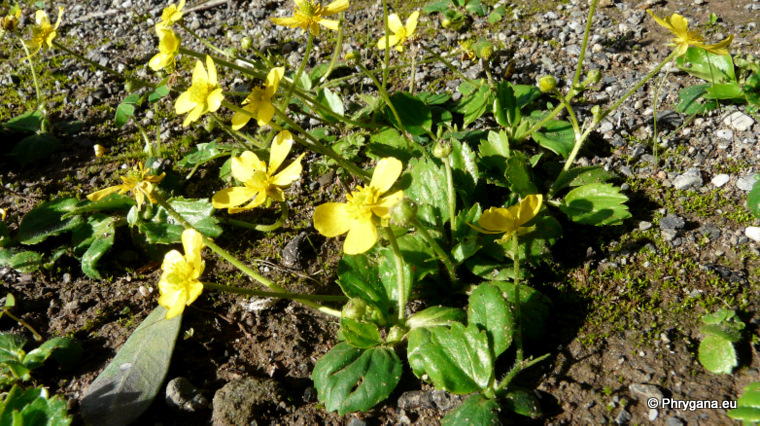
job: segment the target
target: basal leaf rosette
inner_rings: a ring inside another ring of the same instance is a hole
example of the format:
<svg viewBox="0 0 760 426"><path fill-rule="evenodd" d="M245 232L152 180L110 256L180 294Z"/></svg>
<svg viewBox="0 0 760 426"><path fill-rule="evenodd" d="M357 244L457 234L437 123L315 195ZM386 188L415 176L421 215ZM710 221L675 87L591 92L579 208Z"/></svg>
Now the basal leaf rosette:
<svg viewBox="0 0 760 426"><path fill-rule="evenodd" d="M379 222L389 220L391 213L391 208L403 199L403 191L400 190L384 196L391 188L401 174L403 167L401 161L392 157L385 157L378 162L369 185L359 187L347 196L347 203L327 203L319 206L315 209L313 218L315 229L326 237L334 237L347 233L343 248L345 254L358 254L366 252L376 243L378 236L376 227Z"/></svg>

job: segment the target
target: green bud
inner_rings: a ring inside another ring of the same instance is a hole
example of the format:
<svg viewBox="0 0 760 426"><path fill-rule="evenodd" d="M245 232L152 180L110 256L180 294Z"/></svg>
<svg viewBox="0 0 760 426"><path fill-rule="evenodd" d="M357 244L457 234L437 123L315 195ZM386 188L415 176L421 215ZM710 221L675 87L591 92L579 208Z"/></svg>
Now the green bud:
<svg viewBox="0 0 760 426"><path fill-rule="evenodd" d="M448 29L452 25L452 21L448 17L444 17L441 22L441 24L444 29Z"/></svg>
<svg viewBox="0 0 760 426"><path fill-rule="evenodd" d="M585 86L589 86L594 85L600 82L602 78L602 74L600 70L598 69L593 69L588 72L588 73L585 81L583 85Z"/></svg>
<svg viewBox="0 0 760 426"><path fill-rule="evenodd" d="M474 49L477 57L488 60L490 59L494 52L493 45L490 41L479 41L473 45L473 49Z"/></svg>
<svg viewBox="0 0 760 426"><path fill-rule="evenodd" d="M391 218L392 222L398 226L407 227L411 224L409 223L414 220L417 214L417 205L409 198L404 197L399 203L392 207Z"/></svg>
<svg viewBox="0 0 760 426"><path fill-rule="evenodd" d="M243 50L247 50L251 48L253 44L252 40L250 37L246 36L247 37L243 37L241 41L241 49Z"/></svg>
<svg viewBox="0 0 760 426"><path fill-rule="evenodd" d="M343 317L355 320L360 320L362 319L367 308L367 304L361 299L356 298L352 298L344 306L342 310L342 317Z"/></svg>
<svg viewBox="0 0 760 426"><path fill-rule="evenodd" d="M210 133L214 131L216 126L216 121L211 119L206 119L204 123L204 127L206 131Z"/></svg>
<svg viewBox="0 0 760 426"><path fill-rule="evenodd" d="M540 78L538 82L538 87L542 93L547 93L552 91L557 87L557 82L554 76L550 75L547 75Z"/></svg>
<svg viewBox="0 0 760 426"><path fill-rule="evenodd" d="M133 84L131 80L127 80L124 84L124 88L126 92L131 92L133 89Z"/></svg>
<svg viewBox="0 0 760 426"><path fill-rule="evenodd" d="M393 326L389 331L385 341L389 343L402 341L404 335L406 334L407 330L402 327L398 326Z"/></svg>
<svg viewBox="0 0 760 426"><path fill-rule="evenodd" d="M359 59L360 58L360 54L359 53L355 51L350 51L352 52L348 52L345 56L345 60L348 61L354 61Z"/></svg>
<svg viewBox="0 0 760 426"><path fill-rule="evenodd" d="M440 159L447 158L451 154L452 150L451 145L447 142L438 141L433 150L433 155L437 158L442 158Z"/></svg>
<svg viewBox="0 0 760 426"><path fill-rule="evenodd" d="M601 112L601 107L598 105L594 105L591 109L592 116L596 118L600 116Z"/></svg>

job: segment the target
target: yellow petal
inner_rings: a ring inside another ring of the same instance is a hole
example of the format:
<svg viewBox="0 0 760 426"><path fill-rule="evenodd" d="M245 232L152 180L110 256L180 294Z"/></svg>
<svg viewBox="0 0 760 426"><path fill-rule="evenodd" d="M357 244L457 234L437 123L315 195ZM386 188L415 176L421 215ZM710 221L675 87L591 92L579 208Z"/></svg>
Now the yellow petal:
<svg viewBox="0 0 760 426"><path fill-rule="evenodd" d="M374 214L382 218L388 218L390 215L390 209L397 204L402 200L404 195L403 191L399 190L390 195L384 197L379 200L378 204L371 208Z"/></svg>
<svg viewBox="0 0 760 426"><path fill-rule="evenodd" d="M719 55L724 55L728 54L727 47L732 43L733 39L733 35L730 35L728 38L718 43L710 45L706 45L700 46L710 52Z"/></svg>
<svg viewBox="0 0 760 426"><path fill-rule="evenodd" d="M275 175L272 184L279 186L286 186L291 184L291 183L299 178L302 172L302 168L301 161L305 154L302 153L300 156L284 169Z"/></svg>
<svg viewBox="0 0 760 426"><path fill-rule="evenodd" d="M671 25L669 29L675 34L680 37L684 38L688 38L688 20L682 16L674 13L670 18L669 21Z"/></svg>
<svg viewBox="0 0 760 426"><path fill-rule="evenodd" d="M243 204L247 202L256 195L257 191L246 187L233 187L224 189L216 193L212 198L212 203L213 207L218 209L227 208L232 208Z"/></svg>
<svg viewBox="0 0 760 426"><path fill-rule="evenodd" d="M187 127L190 123L195 121L199 119L201 117L205 110L204 105L197 105L194 109L190 111L190 112L185 119L183 123L183 127Z"/></svg>
<svg viewBox="0 0 760 426"><path fill-rule="evenodd" d="M387 38L388 40L388 45L391 47L396 45L399 41L399 37L395 35L391 35ZM377 47L382 50L386 49L385 48L386 37L383 37L378 40Z"/></svg>
<svg viewBox="0 0 760 426"><path fill-rule="evenodd" d="M350 228L351 222L347 204L343 203L327 203L316 207L314 211L313 220L315 229L321 234L327 237L335 237L347 232Z"/></svg>
<svg viewBox="0 0 760 426"><path fill-rule="evenodd" d="M232 127L234 130L238 130L245 126L248 122L250 120L250 116L246 114L239 112L235 112L231 119Z"/></svg>
<svg viewBox="0 0 760 426"><path fill-rule="evenodd" d="M257 119L257 123L260 127L269 124L275 113L275 109L273 105L269 102L261 102L258 106L258 110L256 114Z"/></svg>
<svg viewBox="0 0 760 426"><path fill-rule="evenodd" d="M541 208L542 204L542 194L531 194L524 198L519 205L519 210L516 216L516 226L519 227L533 219L537 215Z"/></svg>
<svg viewBox="0 0 760 426"><path fill-rule="evenodd" d="M185 257L192 266L196 273L195 279L202 273L203 267L203 263L201 255L201 251L204 246L202 234L193 229L186 229L182 234L182 242L185 253Z"/></svg>
<svg viewBox="0 0 760 426"><path fill-rule="evenodd" d="M208 81L211 86L217 86L217 70L212 58L208 55L206 56L206 60L208 71Z"/></svg>
<svg viewBox="0 0 760 426"><path fill-rule="evenodd" d="M186 261L185 257L177 250L171 250L165 254L161 267L164 272L164 275L173 273L177 270L182 268ZM165 277L162 275L162 282L166 281L165 285L169 285L172 284L163 279Z"/></svg>
<svg viewBox="0 0 760 426"><path fill-rule="evenodd" d="M499 234L503 232L498 231L491 231L481 228L480 227L466 222L468 226L469 226L477 231L481 233L488 234Z"/></svg>
<svg viewBox="0 0 760 426"><path fill-rule="evenodd" d="M196 107L197 103L191 100L191 94L189 90L182 93L177 99L175 103L175 112L180 115L186 113L190 111Z"/></svg>
<svg viewBox="0 0 760 426"><path fill-rule="evenodd" d="M269 166L268 170L271 176L278 169L290 152L293 142L292 135L289 131L285 130L279 133L275 138L272 143L270 154Z"/></svg>
<svg viewBox="0 0 760 426"><path fill-rule="evenodd" d="M651 10L647 9L647 13L661 26L666 28L672 32L674 32L673 28L669 23L662 19L656 16Z"/></svg>
<svg viewBox="0 0 760 426"><path fill-rule="evenodd" d="M179 290L178 291L168 292L162 292L158 300L159 305L167 309L166 319L171 319L183 313L187 297L186 292ZM159 283L159 288L161 288L161 283Z"/></svg>
<svg viewBox="0 0 760 426"><path fill-rule="evenodd" d="M229 214L234 214L240 212L252 209L261 205L265 202L267 198L267 194L264 192L259 192L253 200L249 204L242 207L232 207L228 209Z"/></svg>
<svg viewBox="0 0 760 426"><path fill-rule="evenodd" d="M189 283L187 292L188 294L186 304L188 306L197 299L202 292L203 288L203 284L198 281L194 281Z"/></svg>
<svg viewBox="0 0 760 426"><path fill-rule="evenodd" d="M375 188L379 194L382 194L389 190L401 174L404 165L397 159L393 157L386 157L379 161L374 171L370 185L370 187Z"/></svg>
<svg viewBox="0 0 760 426"><path fill-rule="evenodd" d="M119 191L121 186L112 186L107 188L97 191L91 194L87 195L88 200L95 202L100 200L110 195Z"/></svg>
<svg viewBox="0 0 760 426"><path fill-rule="evenodd" d="M388 18L388 25L390 30L395 33L398 33L404 30L404 27L398 15L394 13L395 14L391 14Z"/></svg>
<svg viewBox="0 0 760 426"><path fill-rule="evenodd" d="M321 25L324 26L329 29L334 31L338 31L339 29L339 21L326 19L321 19L317 22Z"/></svg>
<svg viewBox="0 0 760 426"><path fill-rule="evenodd" d="M274 17L270 20L277 25L287 26L292 28L297 27L301 27L301 20L294 17L282 17L280 18Z"/></svg>
<svg viewBox="0 0 760 426"><path fill-rule="evenodd" d="M407 37L411 36L414 32L416 29L418 23L419 11L414 11L409 17L406 22L406 26L405 28Z"/></svg>
<svg viewBox="0 0 760 426"><path fill-rule="evenodd" d="M310 32L316 37L319 37L320 33L320 29L318 23L315 21L313 21L307 24Z"/></svg>
<svg viewBox="0 0 760 426"><path fill-rule="evenodd" d="M168 58L166 54L162 53L157 53L149 62L149 66L153 71L158 71L166 67Z"/></svg>
<svg viewBox="0 0 760 426"><path fill-rule="evenodd" d="M249 151L245 151L245 152L241 154L240 159L245 166L252 170L267 171L266 163L258 158L258 156L254 153Z"/></svg>
<svg viewBox="0 0 760 426"><path fill-rule="evenodd" d="M207 84L208 80L208 75L201 61L197 60L193 73L192 78L192 85L201 84Z"/></svg>
<svg viewBox="0 0 760 426"><path fill-rule="evenodd" d="M493 233L505 233L512 232L517 227L515 223L516 220L513 213L507 209L492 207L485 211L484 211L478 221L478 224L484 229Z"/></svg>
<svg viewBox="0 0 760 426"><path fill-rule="evenodd" d="M277 91L280 80L284 77L284 67L278 67L270 70L267 76L265 84L266 86L266 95L270 100L276 91Z"/></svg>
<svg viewBox="0 0 760 426"><path fill-rule="evenodd" d="M326 6L323 10L322 15L324 16L336 14L340 12L345 11L349 6L349 0L335 0Z"/></svg>
<svg viewBox="0 0 760 426"><path fill-rule="evenodd" d="M348 232L343 248L344 253L349 254L358 254L363 253L370 249L377 242L377 230L374 224L370 220L366 221L355 221Z"/></svg>
<svg viewBox="0 0 760 426"><path fill-rule="evenodd" d="M224 95L222 89L218 88L213 91L208 95L207 99L208 107L208 111L212 112L216 111L220 108L221 104L224 99Z"/></svg>
<svg viewBox="0 0 760 426"><path fill-rule="evenodd" d="M42 26L49 26L50 22L48 16L46 12L42 10L38 10L35 14L35 21L37 25Z"/></svg>

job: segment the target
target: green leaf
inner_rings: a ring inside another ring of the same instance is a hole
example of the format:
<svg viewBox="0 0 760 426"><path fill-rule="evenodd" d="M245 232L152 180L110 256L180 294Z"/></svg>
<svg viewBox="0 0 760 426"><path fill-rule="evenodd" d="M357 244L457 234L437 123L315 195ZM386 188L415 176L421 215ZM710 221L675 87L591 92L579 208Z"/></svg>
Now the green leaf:
<svg viewBox="0 0 760 426"><path fill-rule="evenodd" d="M0 362L11 361L22 361L26 353L22 350L27 341L24 337L16 335L4 333L0 333Z"/></svg>
<svg viewBox="0 0 760 426"><path fill-rule="evenodd" d="M476 162L476 155L468 145L455 139L451 141L452 152L448 158L452 171L452 175L454 187L466 201L469 199L477 184L479 176L479 172Z"/></svg>
<svg viewBox="0 0 760 426"><path fill-rule="evenodd" d="M718 374L731 374L732 370L738 365L736 353L732 342L714 334L708 334L700 343L698 353L700 363L709 371Z"/></svg>
<svg viewBox="0 0 760 426"><path fill-rule="evenodd" d="M402 371L402 363L394 351L384 348L358 349L346 343L340 343L334 347L317 362L312 373L312 377L320 399L324 404L328 412L337 410L340 415L355 411L366 411L379 402L387 398L399 382Z"/></svg>
<svg viewBox="0 0 760 426"><path fill-rule="evenodd" d="M472 273L482 278L492 280L512 280L514 276L514 268L511 260L497 260L482 254L482 253L488 250L483 250L475 256L466 260L465 265Z"/></svg>
<svg viewBox="0 0 760 426"><path fill-rule="evenodd" d="M487 398L479 393L473 395L468 398L460 405L448 413L441 421L442 426L476 425L483 426L494 425L492 426L500 425L499 414L500 409L499 405L495 400Z"/></svg>
<svg viewBox="0 0 760 426"><path fill-rule="evenodd" d="M68 404L59 394L49 399L47 390L42 387L34 387L23 391L15 384L0 404L0 424L17 426L26 425L37 425L60 426L68 425L73 421L66 411Z"/></svg>
<svg viewBox="0 0 760 426"><path fill-rule="evenodd" d="M403 128L410 133L417 136L424 135L431 131L432 125L432 115L429 107L420 99L406 92L398 92L390 96L390 100L396 110L403 125ZM385 114L395 127L401 129L390 109L386 107Z"/></svg>
<svg viewBox="0 0 760 426"><path fill-rule="evenodd" d="M169 368L171 358L180 328L182 314L168 321L165 317L167 310L159 305L138 327L125 343L111 362L87 389L81 402L81 413L86 423L95 424L107 418L111 423L127 424L135 420L148 408L159 391Z"/></svg>
<svg viewBox="0 0 760 426"><path fill-rule="evenodd" d="M114 217L94 216L88 219L88 223L92 232L83 242L87 247L81 258L82 271L89 277L95 279L101 279L101 275L96 268L99 260L114 244L115 240L116 224L118 219Z"/></svg>
<svg viewBox="0 0 760 426"><path fill-rule="evenodd" d="M450 0L433 0L433 1L426 3L422 10L428 14L436 12L441 12L446 10L450 8L451 4Z"/></svg>
<svg viewBox="0 0 760 426"><path fill-rule="evenodd" d="M7 249L2 249L0 252L6 251L10 255L7 259L0 255L0 264L2 264L23 273L30 273L40 269L43 265L43 257L38 253L30 251L13 252Z"/></svg>
<svg viewBox="0 0 760 426"><path fill-rule="evenodd" d="M170 90L165 84L155 88L150 94L148 98L149 102L153 103L159 100L170 93Z"/></svg>
<svg viewBox="0 0 760 426"><path fill-rule="evenodd" d="M736 76L734 70L734 65L730 54L723 55L719 55L706 51L705 49L692 46L688 48L686 54L681 56L676 59L676 63L679 69L711 83L726 83L736 81Z"/></svg>
<svg viewBox="0 0 760 426"><path fill-rule="evenodd" d="M136 205L135 199L126 195L122 195L114 193L100 200L94 202L87 200L82 202L78 207L74 208L62 216L62 218L67 218L72 216L79 215L86 213L106 211L116 211L122 213L127 213L132 207Z"/></svg>
<svg viewBox="0 0 760 426"><path fill-rule="evenodd" d="M521 118L521 114L514 91L510 83L503 81L496 85L495 90L493 109L494 116L498 124L506 128L515 128L519 125Z"/></svg>
<svg viewBox="0 0 760 426"><path fill-rule="evenodd" d="M408 172L402 176L402 183L407 182L411 176L411 183L404 190L405 195L414 201L418 207L418 218L428 225L438 228L450 219L448 205L446 175L443 167L436 164L431 158L416 158L409 161Z"/></svg>
<svg viewBox="0 0 760 426"><path fill-rule="evenodd" d="M535 340L543 338L546 335L545 324L549 317L552 310L552 303L550 299L540 292L526 285L520 285L520 302L524 337ZM516 300L516 286L514 282L498 281L492 281L488 284L496 285L503 293L508 301L513 305Z"/></svg>
<svg viewBox="0 0 760 426"><path fill-rule="evenodd" d="M699 103L698 101L704 97L710 84L702 84L698 85L692 86L679 90L679 97L681 100L676 108L677 112L685 114L695 114L704 112L716 108L718 104L715 100L708 100L707 102Z"/></svg>
<svg viewBox="0 0 760 426"><path fill-rule="evenodd" d="M746 203L749 210L755 217L760 218L760 180L756 180L754 184L752 189L748 195Z"/></svg>
<svg viewBox="0 0 760 426"><path fill-rule="evenodd" d="M382 130L371 135L369 143L367 147L367 155L371 158L378 160L387 157L394 157L405 163L413 158L422 156L423 150L421 146L414 141L410 142L412 153L407 148L407 142L395 128L387 127Z"/></svg>
<svg viewBox="0 0 760 426"><path fill-rule="evenodd" d="M78 207L79 201L72 198L66 198L64 199L57 199L46 202L36 207L24 216L19 227L19 232L17 238L22 244L30 245L39 243L52 236L59 235L65 232L74 230L85 222L81 216L76 216L65 219L62 216Z"/></svg>
<svg viewBox="0 0 760 426"><path fill-rule="evenodd" d="M344 294L350 298L358 298L374 305L384 312L388 312L391 305L380 277L379 266L365 255L344 255L338 263L337 270L338 277L337 282L341 288Z"/></svg>
<svg viewBox="0 0 760 426"><path fill-rule="evenodd" d="M224 146L217 146L216 140L214 142L198 144L191 148L190 152L183 157L178 163L179 166L183 168L193 168L211 160L231 155L228 147Z"/></svg>
<svg viewBox="0 0 760 426"><path fill-rule="evenodd" d="M403 258L406 264L410 267L409 274L413 274L413 281L406 282L419 282L427 276L438 273L438 258L433 249L421 235L417 233L408 233L397 238L397 242ZM384 256L384 260L380 265L380 273L383 277L389 297L394 300L398 300L396 284L398 278L396 270L394 253L392 247L384 247L379 251ZM437 233L433 231L429 231L432 237L437 240L441 244L440 238L436 238ZM393 296L390 294L391 289Z"/></svg>
<svg viewBox="0 0 760 426"><path fill-rule="evenodd" d="M459 394L466 394L486 389L489 385L494 373L493 356L487 333L478 329L477 325L472 324L465 328L462 324L454 322L450 327L417 328L409 332L408 354L409 362L416 374L420 376L421 372L427 375L436 388Z"/></svg>
<svg viewBox="0 0 760 426"><path fill-rule="evenodd" d="M51 154L57 151L60 145L59 140L51 134L47 133L42 133L29 136L21 140L11 151L10 155L14 157L21 165L26 165L40 162L49 158Z"/></svg>
<svg viewBox="0 0 760 426"><path fill-rule="evenodd" d="M505 395L503 404L504 408L517 414L535 419L539 419L543 414L538 400L534 393L532 392L520 389L516 389L509 392Z"/></svg>
<svg viewBox="0 0 760 426"><path fill-rule="evenodd" d="M603 183L613 178L614 174L605 170L600 166L585 166L583 167L577 167L569 170L565 173L559 176L554 185L556 192L567 187L576 187L596 183Z"/></svg>
<svg viewBox="0 0 760 426"><path fill-rule="evenodd" d="M488 7L479 0L472 0L465 5L465 9L470 13L481 17L485 16L488 12Z"/></svg>
<svg viewBox="0 0 760 426"><path fill-rule="evenodd" d="M462 309L450 307L438 306L433 306L409 316L406 320L406 325L409 329L413 329L423 327L432 327L436 326L449 325L453 322L463 322L466 318L466 313Z"/></svg>
<svg viewBox="0 0 760 426"><path fill-rule="evenodd" d="M487 331L495 358L502 354L511 345L514 333L514 318L510 307L508 303L505 299L500 288L493 284L481 284L474 290L469 299L468 312L468 323L477 325Z"/></svg>
<svg viewBox="0 0 760 426"><path fill-rule="evenodd" d="M600 184L596 183L578 187L568 193L559 208L573 221L580 223L598 226L607 225L618 225L631 216L625 203L629 198L621 193L619 189L611 184Z"/></svg>
<svg viewBox="0 0 760 426"><path fill-rule="evenodd" d="M489 15L488 20L489 24L493 25L497 23L502 20L504 16L501 12L494 11Z"/></svg>
<svg viewBox="0 0 760 426"><path fill-rule="evenodd" d="M133 208L128 215L130 225L139 227L140 233L144 235L149 244L172 244L181 242L181 237L184 227L176 222L166 211L163 207L157 206L152 216L146 220L139 218L137 208ZM215 238L222 234L222 229L218 225L218 219L212 214L215 210L208 199L186 199L182 197L176 197L167 201L173 208L197 230L205 236Z"/></svg>
<svg viewBox="0 0 760 426"><path fill-rule="evenodd" d="M701 317L701 321L705 324L719 324L729 318L729 311L732 315L736 313L734 311L730 311L726 309L719 309L717 312L711 313L706 314Z"/></svg>
<svg viewBox="0 0 760 426"><path fill-rule="evenodd" d="M516 193L522 197L533 194L540 193L533 182L533 177L531 171L529 162L522 152L516 151L506 161L505 177L512 192Z"/></svg>
<svg viewBox="0 0 760 426"><path fill-rule="evenodd" d="M350 318L342 317L340 321L342 335L351 346L358 348L371 348L382 344L383 340L380 334L380 331L376 324L364 321L355 320Z"/></svg>
<svg viewBox="0 0 760 426"><path fill-rule="evenodd" d="M140 97L138 93L132 93L127 96L117 107L115 115L115 124L117 128L121 128L134 116L135 106L139 101Z"/></svg>
<svg viewBox="0 0 760 426"><path fill-rule="evenodd" d="M41 111L37 110L32 110L24 113L9 120L2 125L11 130L29 133L35 133L40 130L42 121L44 117Z"/></svg>
<svg viewBox="0 0 760 426"><path fill-rule="evenodd" d="M479 155L482 166L487 169L491 169L495 170L495 176L498 182L502 182L501 178L504 174L506 167L506 158L511 157L509 138L505 131L501 129L498 133L494 131L489 131L487 139L481 139L479 147Z"/></svg>
<svg viewBox="0 0 760 426"><path fill-rule="evenodd" d="M52 356L58 361L62 368L67 369L73 368L81 359L83 352L81 345L74 339L60 337L51 339L45 342L37 348L31 351L24 357L23 362L25 366L31 370L38 368L43 364L46 359Z"/></svg>
<svg viewBox="0 0 760 426"><path fill-rule="evenodd" d="M423 101L427 106L439 105L443 104L448 101L451 97L450 93L441 92L441 93L425 91L417 94L417 98Z"/></svg>
<svg viewBox="0 0 760 426"><path fill-rule="evenodd" d="M746 386L745 386L743 395L737 400L737 409L727 410L727 414L731 419L740 420L746 422L760 422L760 382L754 382Z"/></svg>
<svg viewBox="0 0 760 426"><path fill-rule="evenodd" d="M490 86L483 79L477 80L472 83L466 81L460 84L458 90L462 93L462 97L452 106L452 111L460 113L464 115L464 119L463 126L467 126L476 120L486 112L488 108L492 103L492 95Z"/></svg>
<svg viewBox="0 0 760 426"><path fill-rule="evenodd" d="M327 88L322 88L318 93L317 100L331 111L342 116L345 112L343 103L340 96ZM328 122L337 122L338 119L330 115L317 110L322 117Z"/></svg>
<svg viewBox="0 0 760 426"><path fill-rule="evenodd" d="M571 123L559 120L550 120L540 129L531 135L539 145L567 159L572 150L575 142L573 129Z"/></svg>
<svg viewBox="0 0 760 426"><path fill-rule="evenodd" d="M707 325L700 327L700 332L707 335L712 335L716 336L733 343L738 342L741 338L741 333L740 331L744 324L741 323L742 327L738 329L736 327L732 327L733 323L725 323L719 324Z"/></svg>
<svg viewBox="0 0 760 426"><path fill-rule="evenodd" d="M706 98L742 102L745 100L745 96L744 92L737 82L732 82L728 83L716 83L707 88L705 96Z"/></svg>

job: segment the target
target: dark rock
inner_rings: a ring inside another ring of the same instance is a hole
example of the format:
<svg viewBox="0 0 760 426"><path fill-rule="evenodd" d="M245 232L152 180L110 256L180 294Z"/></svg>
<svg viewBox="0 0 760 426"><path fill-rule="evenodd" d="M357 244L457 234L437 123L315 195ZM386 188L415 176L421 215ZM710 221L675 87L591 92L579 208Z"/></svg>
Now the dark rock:
<svg viewBox="0 0 760 426"><path fill-rule="evenodd" d="M299 268L302 260L302 248L307 241L308 238L306 232L302 232L286 244L282 251L281 256L282 260L281 262L283 266L291 268Z"/></svg>
<svg viewBox="0 0 760 426"><path fill-rule="evenodd" d="M628 423L632 418L632 414L627 411L623 408L618 414L615 419L616 424L623 424Z"/></svg>
<svg viewBox="0 0 760 426"><path fill-rule="evenodd" d="M230 382L216 392L213 401L212 425L219 426L250 424L260 418L259 413L269 407L277 405L285 400L281 385L276 380L248 377Z"/></svg>
<svg viewBox="0 0 760 426"><path fill-rule="evenodd" d="M662 230L673 230L682 229L685 225L684 219L672 214L670 214L659 220L659 225Z"/></svg>
<svg viewBox="0 0 760 426"><path fill-rule="evenodd" d="M204 409L208 407L208 401L196 387L191 384L188 380L183 377L177 377L168 383L166 389L166 395L165 400L168 406L179 411L194 412Z"/></svg>

